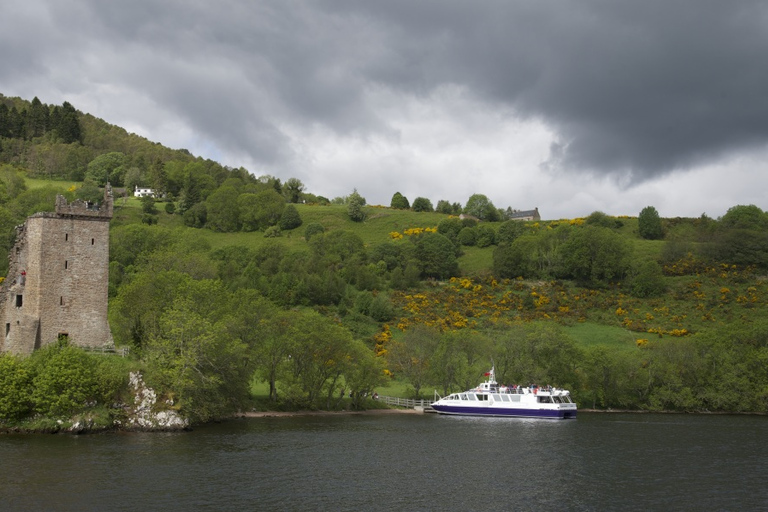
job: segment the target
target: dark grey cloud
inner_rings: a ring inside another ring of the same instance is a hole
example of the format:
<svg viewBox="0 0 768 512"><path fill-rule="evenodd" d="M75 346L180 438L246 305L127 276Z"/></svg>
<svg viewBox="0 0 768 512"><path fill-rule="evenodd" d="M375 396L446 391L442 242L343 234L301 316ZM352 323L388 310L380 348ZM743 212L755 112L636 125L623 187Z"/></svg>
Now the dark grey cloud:
<svg viewBox="0 0 768 512"><path fill-rule="evenodd" d="M574 168L602 173L628 174L633 182L681 169L746 148L766 144L768 137L768 67L763 64L768 48L768 3L756 1L721 2L699 1L608 2L604 1L560 2L416 2L347 3L345 7L363 13L390 26L387 32L396 35L389 42L401 58L378 63L373 75L394 85L416 90L445 82L465 84L491 105L498 103L510 105L518 115L546 120L559 135L559 151L549 163L565 170Z"/></svg>
<svg viewBox="0 0 768 512"><path fill-rule="evenodd" d="M249 155L260 166L296 165L296 148L285 126L314 126L350 137L397 136L397 130L371 100L371 91L385 90L408 99L426 98L445 85L462 87L489 111L545 123L557 137L543 168L563 173L576 171L615 176L631 184L723 158L741 150L765 146L768 139L768 4L757 0L603 1L491 0L480 2L440 0L335 1L167 1L34 0L11 3L0 39L0 84L36 82L35 91L57 86L60 93L101 84L117 84L179 119L223 150Z"/></svg>

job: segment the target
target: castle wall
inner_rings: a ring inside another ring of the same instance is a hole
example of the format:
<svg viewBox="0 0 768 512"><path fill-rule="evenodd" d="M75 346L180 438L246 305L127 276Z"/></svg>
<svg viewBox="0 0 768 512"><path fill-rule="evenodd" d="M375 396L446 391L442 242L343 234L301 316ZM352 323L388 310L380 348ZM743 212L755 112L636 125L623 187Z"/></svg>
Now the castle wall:
<svg viewBox="0 0 768 512"><path fill-rule="evenodd" d="M111 196L106 191L104 204L100 210L80 202L68 203L62 198L57 199L56 213L34 214L19 231L16 244L10 255L9 274L0 291L0 314L5 335L2 339L2 350L28 354L35 349L57 341L60 335L67 335L72 344L80 346L98 346L109 345L113 343L107 317L109 253L109 220L111 216Z"/></svg>

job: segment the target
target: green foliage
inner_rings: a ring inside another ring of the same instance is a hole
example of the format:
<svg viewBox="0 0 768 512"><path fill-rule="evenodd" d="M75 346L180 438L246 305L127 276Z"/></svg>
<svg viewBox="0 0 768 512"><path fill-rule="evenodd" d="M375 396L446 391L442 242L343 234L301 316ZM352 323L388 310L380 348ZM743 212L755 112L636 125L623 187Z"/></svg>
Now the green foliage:
<svg viewBox="0 0 768 512"><path fill-rule="evenodd" d="M185 210L183 216L184 224L189 227L200 228L205 226L207 222L207 208L205 203L196 203L190 208Z"/></svg>
<svg viewBox="0 0 768 512"><path fill-rule="evenodd" d="M75 190L75 198L95 203L99 203L103 200L104 194L103 190L94 183L90 181L85 181L82 185ZM145 211L144 213L153 213ZM142 210L144 206L142 202Z"/></svg>
<svg viewBox="0 0 768 512"><path fill-rule="evenodd" d="M286 198L287 202L292 203L299 203L301 199L303 192L305 188L304 184L297 178L290 178L283 184L282 191Z"/></svg>
<svg viewBox="0 0 768 512"><path fill-rule="evenodd" d="M430 212L435 211L431 202L428 198L418 197L413 201L412 210L416 212Z"/></svg>
<svg viewBox="0 0 768 512"><path fill-rule="evenodd" d="M622 222L619 220L604 213L600 211L595 211L585 218L585 224L593 226L615 229L622 227Z"/></svg>
<svg viewBox="0 0 768 512"><path fill-rule="evenodd" d="M482 194L473 194L468 200L464 208L464 213L472 216L480 220L487 221L498 221L500 217L498 211L488 197Z"/></svg>
<svg viewBox="0 0 768 512"><path fill-rule="evenodd" d="M439 200L435 209L436 212L451 215L458 215L462 212L462 208L459 203L455 203L451 204L448 200Z"/></svg>
<svg viewBox="0 0 768 512"><path fill-rule="evenodd" d="M311 223L306 226L304 236L308 242L314 235L321 234L325 232L325 228L321 224L317 223Z"/></svg>
<svg viewBox="0 0 768 512"><path fill-rule="evenodd" d="M303 222L296 208L293 204L287 204L284 209L282 215L280 219L279 226L282 230L291 230L299 227Z"/></svg>
<svg viewBox="0 0 768 512"><path fill-rule="evenodd" d="M438 233L429 233L422 236L416 245L416 255L421 266L421 271L422 277L427 278L446 279L458 274L458 265L456 257L456 249L449 239Z"/></svg>
<svg viewBox="0 0 768 512"><path fill-rule="evenodd" d="M347 204L347 211L350 219L355 222L361 222L365 220L366 216L364 209L366 202L364 198L354 189L353 193L348 197Z"/></svg>
<svg viewBox="0 0 768 512"><path fill-rule="evenodd" d="M451 240L458 240L458 236L460 231L465 227L460 219L455 217L453 218L448 218L441 221L438 225L438 233L442 234Z"/></svg>
<svg viewBox="0 0 768 512"><path fill-rule="evenodd" d="M584 228L572 230L569 239L563 244L560 252L563 260L563 271L564 275L586 283L598 283L622 279L626 274L628 267L629 246L625 239L610 229L601 227L585 226Z"/></svg>
<svg viewBox="0 0 768 512"><path fill-rule="evenodd" d="M755 205L738 205L728 209L726 214L722 217L721 222L722 226L726 228L731 228L753 230L768 229L768 215Z"/></svg>
<svg viewBox="0 0 768 512"><path fill-rule="evenodd" d="M0 203L5 203L17 197L27 189L23 176L15 170L12 166L4 164L0 166Z"/></svg>
<svg viewBox="0 0 768 512"><path fill-rule="evenodd" d="M481 225L476 228L476 243L477 247L483 248L488 247L496 243L496 234L494 230L490 227L486 225Z"/></svg>
<svg viewBox="0 0 768 512"><path fill-rule="evenodd" d="M241 225L242 211L239 207L241 203L239 197L239 190L231 184L221 186L210 194L207 198L205 202L207 213L207 221L206 225L215 231L228 232L238 231Z"/></svg>
<svg viewBox="0 0 768 512"><path fill-rule="evenodd" d="M270 188L261 191L255 194L247 193L241 194L237 199L237 203L240 213L240 219L243 231L248 231L263 230L278 223L286 206L284 198L276 191Z"/></svg>
<svg viewBox="0 0 768 512"><path fill-rule="evenodd" d="M180 408L184 415L195 421L206 421L223 416L242 406L248 396L248 378L250 371L247 362L248 347L243 341L236 338L227 329L228 322L225 317L218 321L215 312L212 316L206 309L211 300L204 300L202 304L194 300L205 295L215 300L227 299L221 287L209 282L196 282L189 285L160 316L156 333L150 336L144 349L144 356L149 365L148 381L176 397Z"/></svg>
<svg viewBox="0 0 768 512"><path fill-rule="evenodd" d="M172 215L176 212L176 207L175 203L171 202L166 202L165 205L164 209L167 214Z"/></svg>
<svg viewBox="0 0 768 512"><path fill-rule="evenodd" d="M145 196L141 198L141 203L142 211L144 214L157 215L158 211L155 204L155 199L151 196Z"/></svg>
<svg viewBox="0 0 768 512"><path fill-rule="evenodd" d="M636 265L631 274L630 283L632 296L644 298L661 296L666 290L666 286L662 269L660 265L654 261L645 261Z"/></svg>
<svg viewBox="0 0 768 512"><path fill-rule="evenodd" d="M415 397L421 397L421 388L429 382L430 360L438 345L440 334L436 329L423 325L417 325L405 332L401 341L391 341L387 356L390 366L396 375L400 375L413 386Z"/></svg>
<svg viewBox="0 0 768 512"><path fill-rule="evenodd" d="M103 187L107 181L111 182L115 186L121 186L123 182L123 176L126 171L124 167L125 161L125 155L121 152L114 151L100 155L95 158L87 165L86 178Z"/></svg>
<svg viewBox="0 0 768 512"><path fill-rule="evenodd" d="M640 213L638 217L638 230L641 237L645 239L654 240L663 238L663 231L661 219L656 209L652 206L646 206Z"/></svg>
<svg viewBox="0 0 768 512"><path fill-rule="evenodd" d="M52 417L62 417L67 416L85 407L87 403L98 399L98 383L96 379L96 365L93 357L79 349L70 346L53 344L35 353L32 364L36 366L36 371L32 381L32 390L31 399L35 410L44 415Z"/></svg>
<svg viewBox="0 0 768 512"><path fill-rule="evenodd" d="M475 228L469 227L464 227L459 233L457 239L460 244L466 246L472 246L476 245L477 239L477 233Z"/></svg>
<svg viewBox="0 0 768 512"><path fill-rule="evenodd" d="M410 204L407 198L399 192L395 192L391 200L390 207L396 209L402 209L406 210L410 208Z"/></svg>
<svg viewBox="0 0 768 512"><path fill-rule="evenodd" d="M282 236L282 232L280 226L275 225L277 226L271 226L265 229L264 233L264 237L267 238L274 238Z"/></svg>
<svg viewBox="0 0 768 512"><path fill-rule="evenodd" d="M32 411L31 394L32 374L28 364L20 357L5 353L0 355L0 422L12 422L17 421L28 415Z"/></svg>

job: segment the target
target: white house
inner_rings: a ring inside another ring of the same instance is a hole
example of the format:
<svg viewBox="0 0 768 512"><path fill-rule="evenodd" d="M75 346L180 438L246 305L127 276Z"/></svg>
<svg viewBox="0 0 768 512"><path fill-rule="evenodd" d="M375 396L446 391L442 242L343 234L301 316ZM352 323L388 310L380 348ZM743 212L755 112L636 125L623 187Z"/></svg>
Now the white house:
<svg viewBox="0 0 768 512"><path fill-rule="evenodd" d="M151 188L143 188L136 186L135 189L134 193L134 197L142 197L149 196L154 197L155 195L155 191Z"/></svg>

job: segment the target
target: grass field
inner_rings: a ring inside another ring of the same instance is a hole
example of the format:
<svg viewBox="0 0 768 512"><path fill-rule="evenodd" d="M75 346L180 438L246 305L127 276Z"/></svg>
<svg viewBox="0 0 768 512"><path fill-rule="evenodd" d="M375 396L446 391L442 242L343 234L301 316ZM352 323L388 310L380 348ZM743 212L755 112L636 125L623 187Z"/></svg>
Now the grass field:
<svg viewBox="0 0 768 512"><path fill-rule="evenodd" d="M581 348L586 348L596 346L603 346L610 349L627 350L634 350L636 347L636 340L639 335L620 327L603 325L590 322L583 322L570 326L564 327L563 331L574 339Z"/></svg>

